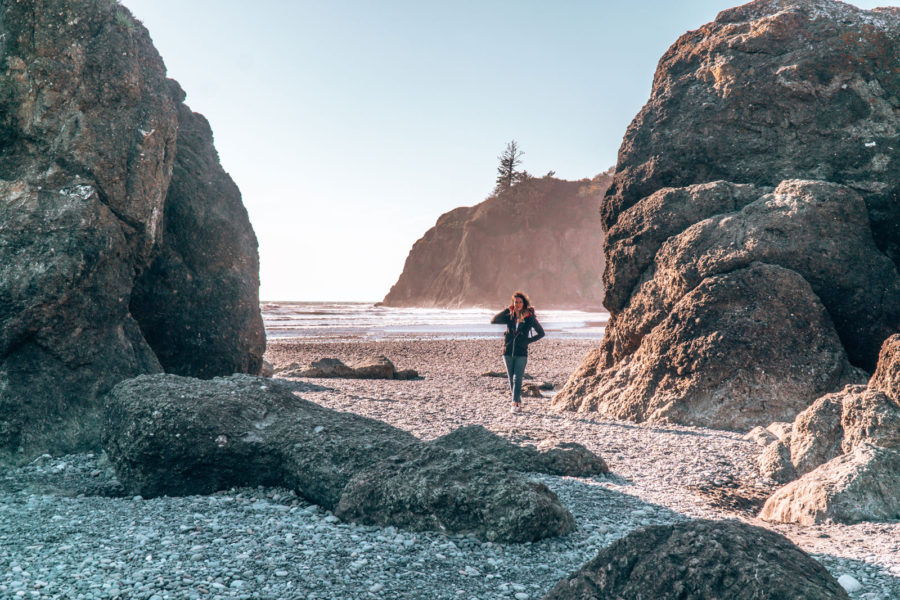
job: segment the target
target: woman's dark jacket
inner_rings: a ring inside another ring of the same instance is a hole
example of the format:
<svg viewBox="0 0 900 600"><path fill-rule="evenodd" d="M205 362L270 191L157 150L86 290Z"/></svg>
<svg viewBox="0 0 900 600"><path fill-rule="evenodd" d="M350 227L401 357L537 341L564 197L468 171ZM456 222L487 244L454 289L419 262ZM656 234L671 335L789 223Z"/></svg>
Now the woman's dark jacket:
<svg viewBox="0 0 900 600"><path fill-rule="evenodd" d="M506 309L492 317L491 324L505 324L507 328L504 341L504 355L521 356L527 356L528 352L528 345L544 337L545 333L542 327L534 315L528 316L519 324L517 330L515 320L510 314L510 310ZM528 336L533 328L536 334L532 337Z"/></svg>

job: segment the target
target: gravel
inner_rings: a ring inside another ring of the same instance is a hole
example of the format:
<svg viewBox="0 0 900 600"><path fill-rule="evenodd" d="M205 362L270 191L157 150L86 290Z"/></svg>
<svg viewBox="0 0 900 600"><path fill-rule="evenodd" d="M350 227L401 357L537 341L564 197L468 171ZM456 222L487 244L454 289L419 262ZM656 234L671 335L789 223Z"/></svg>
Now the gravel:
<svg viewBox="0 0 900 600"><path fill-rule="evenodd" d="M369 354L386 354L400 368L416 368L424 378L410 381L300 380L300 395L324 405L385 420L429 440L464 424L478 423L517 442L535 443L548 438L578 441L603 456L612 469L611 475L587 479L529 475L551 487L575 516L579 528L571 535L530 544L483 543L472 538L357 525L344 522L286 489L241 487L206 496L146 499L125 496L102 453L40 458L30 464L0 472L0 598L131 599L414 599L537 599L609 544L639 527L698 518L736 518L781 532L807 550L837 578L848 575L859 584L850 597L875 600L900 599L900 526L897 522L805 527L766 524L752 516L775 483L759 478L754 461L762 448L735 433L687 427L661 427L602 420L590 415L552 412L547 398L527 398L525 414L509 414L504 380L480 375L499 364L496 341L411 340L386 342L271 344L267 358L277 366L331 356L347 361ZM547 339L533 347L528 370L536 379L562 384L593 342Z"/></svg>

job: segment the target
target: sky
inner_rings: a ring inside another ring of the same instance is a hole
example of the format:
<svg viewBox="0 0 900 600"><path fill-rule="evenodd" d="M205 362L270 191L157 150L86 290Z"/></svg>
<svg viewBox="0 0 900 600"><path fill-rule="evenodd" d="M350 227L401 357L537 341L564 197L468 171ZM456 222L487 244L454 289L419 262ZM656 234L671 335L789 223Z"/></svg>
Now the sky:
<svg viewBox="0 0 900 600"><path fill-rule="evenodd" d="M169 71L187 93L186 104L209 119L222 165L239 186L259 243L261 301L380 301L398 279L411 246L449 209L481 203L493 190L499 155L514 138L524 152L522 168L538 176L553 170L560 179L588 179L614 165L626 127L648 99L657 60L680 35L713 20L718 12L741 3L717 0L450 0L121 0L147 28ZM861 8L900 4L900 0L853 3Z"/></svg>

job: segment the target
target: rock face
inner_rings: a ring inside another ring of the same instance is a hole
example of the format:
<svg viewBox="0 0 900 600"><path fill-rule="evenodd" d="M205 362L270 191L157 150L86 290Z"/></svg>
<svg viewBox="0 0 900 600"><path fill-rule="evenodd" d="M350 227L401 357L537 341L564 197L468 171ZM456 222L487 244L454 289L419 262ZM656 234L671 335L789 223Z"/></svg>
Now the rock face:
<svg viewBox="0 0 900 600"><path fill-rule="evenodd" d="M439 217L436 225L413 245L400 277L382 302L388 306L460 307L465 306L504 306L513 290L524 289L539 308L598 309L602 300L602 286L596 277L605 267L601 251L603 236L597 206L610 181L609 174L601 174L589 182L562 181L548 177L527 180L475 206L457 208Z"/></svg>
<svg viewBox="0 0 900 600"><path fill-rule="evenodd" d="M99 446L100 397L123 378L177 368L203 375L258 369L265 342L257 305L255 241L235 187L220 169L204 121L181 104L185 94L169 79L145 29L121 5L100 0L0 2L0 52L5 66L0 76L0 262L0 460L20 461L43 452L71 452ZM177 251L189 272L170 270L171 276L180 280L181 306L170 297L153 299L138 282L158 260ZM183 212L219 214L221 222L230 221L240 240L212 233L209 220L200 220L192 230L177 230ZM221 260L211 269L200 256L231 255L231 279L218 277ZM208 355L212 364L204 366L186 358L183 347ZM187 315L178 328L174 315L191 312L185 305L203 301L202 315ZM217 191L231 185L227 201ZM155 313L173 316L154 322ZM226 313L213 309L220 300Z"/></svg>
<svg viewBox="0 0 900 600"><path fill-rule="evenodd" d="M560 408L601 411L613 417L685 423L744 430L776 420L788 420L823 394L839 390L847 383L862 383L875 366L882 341L900 328L900 202L900 172L894 150L900 142L900 75L891 64L900 46L900 13L888 10L863 11L833 0L760 0L720 13L714 22L686 34L661 58L650 99L625 133L613 181L600 207L607 239L604 303L612 315L603 341L554 400ZM711 285L754 269L758 285ZM790 271L776 276L762 266ZM797 345L803 335L813 348ZM722 363L736 371L725 375Z"/></svg>
<svg viewBox="0 0 900 600"><path fill-rule="evenodd" d="M145 496L203 494L235 486L282 485L350 521L470 534L491 541L524 542L562 534L574 529L574 519L547 487L530 481L488 456L469 450L454 451L422 442L410 434L379 421L328 409L299 398L278 381L244 375L204 380L161 374L140 376L120 383L108 394L105 412L104 447L126 492Z"/></svg>
<svg viewBox="0 0 900 600"><path fill-rule="evenodd" d="M849 368L839 340L822 305L803 278L794 271L762 263L754 263L748 267L707 278L683 297L654 329L645 336L636 352L602 372L589 357L553 401L554 407L581 410L597 410L610 417L640 421L669 422L743 430L777 419L792 418L815 398L845 381ZM771 294L773 289L784 292L763 305L757 300ZM601 375L596 382L591 374Z"/></svg>
<svg viewBox="0 0 900 600"><path fill-rule="evenodd" d="M173 172L167 196L159 251L150 266L135 283L130 307L146 338L166 372L206 378L238 372L259 373L266 342L258 301L259 273L257 241L237 187L221 166L214 146L212 132L206 119L183 105L178 106L178 139Z"/></svg>
<svg viewBox="0 0 900 600"><path fill-rule="evenodd" d="M623 598L669 600L688 598L699 600L729 599L738 600L773 600L787 598L812 600L849 599L848 595L826 569L783 536L767 530L735 521L713 521L700 520L669 526L657 526L641 529L619 540L603 550L580 570L561 581L545 596L543 600L613 600Z"/></svg>

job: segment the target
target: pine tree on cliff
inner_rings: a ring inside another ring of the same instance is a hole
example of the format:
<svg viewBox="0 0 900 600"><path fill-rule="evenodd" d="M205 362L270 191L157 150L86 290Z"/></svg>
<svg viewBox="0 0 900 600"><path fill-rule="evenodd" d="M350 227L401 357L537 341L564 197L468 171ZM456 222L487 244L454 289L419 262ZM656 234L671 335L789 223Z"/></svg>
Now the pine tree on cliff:
<svg viewBox="0 0 900 600"><path fill-rule="evenodd" d="M505 150L498 158L500 162L497 170L498 172L494 193L499 193L508 189L520 181L528 177L527 172L522 172L516 171L516 167L521 163L521 157L525 154L520 150L516 141L512 140L507 145Z"/></svg>

